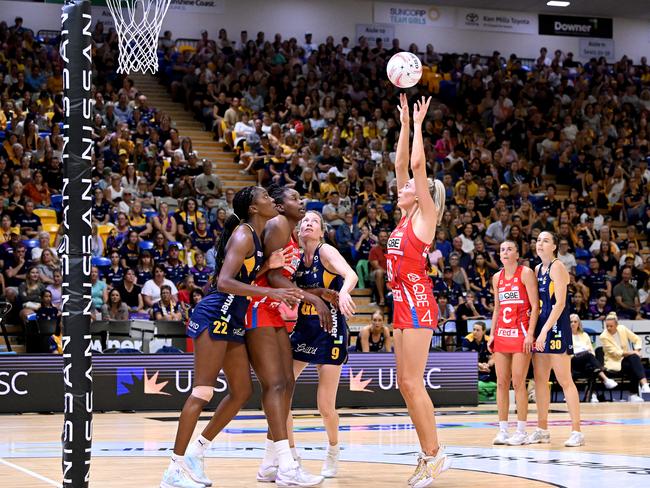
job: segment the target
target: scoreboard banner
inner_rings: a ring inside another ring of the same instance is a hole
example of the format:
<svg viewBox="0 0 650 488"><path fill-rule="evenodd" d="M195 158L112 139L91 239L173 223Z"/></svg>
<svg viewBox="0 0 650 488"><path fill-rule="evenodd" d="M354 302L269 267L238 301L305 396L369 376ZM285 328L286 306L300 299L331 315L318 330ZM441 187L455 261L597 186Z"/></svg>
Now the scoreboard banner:
<svg viewBox="0 0 650 488"><path fill-rule="evenodd" d="M92 359L94 391L93 400L95 411L127 410L132 411L146 411L161 410L180 411L192 388L193 354L125 354L121 355L94 355ZM63 379L61 373L63 358L58 355L0 355L0 413L63 412ZM337 401L338 407L398 407L405 405L398 388L394 353L352 353L343 367ZM435 405L443 406L462 405L477 405L478 399L477 353L471 352L443 353L429 353L423 381ZM316 408L317 372L315 366L308 366L297 381L293 405L298 408ZM221 374L215 385L215 395L206 409L214 408L227 392L227 381ZM255 393L245 408L260 408L260 388L255 382Z"/></svg>

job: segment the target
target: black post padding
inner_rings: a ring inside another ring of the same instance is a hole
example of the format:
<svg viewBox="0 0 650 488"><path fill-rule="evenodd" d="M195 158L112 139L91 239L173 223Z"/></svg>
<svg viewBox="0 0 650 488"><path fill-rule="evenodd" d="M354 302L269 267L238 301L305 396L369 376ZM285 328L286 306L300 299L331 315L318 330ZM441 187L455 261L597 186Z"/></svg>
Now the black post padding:
<svg viewBox="0 0 650 488"><path fill-rule="evenodd" d="M63 103L64 115L64 146L63 219L64 233L58 249L61 258L63 278L63 335L64 423L62 435L63 451L62 467L63 473L63 487L87 488L89 484L92 435L92 412L93 408L90 322L91 298L91 197L92 193L91 170L92 133L91 126L92 103L91 94L92 73L91 64L91 9L89 0L67 0L62 10L61 54L64 64L63 73L64 95Z"/></svg>

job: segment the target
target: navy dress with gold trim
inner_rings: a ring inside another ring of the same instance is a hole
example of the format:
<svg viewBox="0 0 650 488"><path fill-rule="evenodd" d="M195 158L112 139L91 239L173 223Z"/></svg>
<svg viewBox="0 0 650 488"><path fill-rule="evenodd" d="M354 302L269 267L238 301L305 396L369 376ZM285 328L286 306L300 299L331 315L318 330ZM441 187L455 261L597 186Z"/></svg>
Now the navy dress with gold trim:
<svg viewBox="0 0 650 488"><path fill-rule="evenodd" d="M570 313L568 300L565 300L565 306L557 321L547 334L545 350L540 352L552 354L573 354L572 330L570 323ZM556 302L555 285L551 278L550 273L551 268L558 259L554 259L550 264L546 271L542 274L542 265L540 265L537 274L540 303L540 312L535 331L535 337L538 337L547 320L551 313L552 309Z"/></svg>
<svg viewBox="0 0 650 488"><path fill-rule="evenodd" d="M291 336L294 359L313 364L330 364L339 365L345 362L347 358L348 327L345 318L335 305L327 302L332 318L332 329L329 333L321 327L320 321L314 306L303 301L299 309L297 321ZM304 253L302 253L300 263L295 276L297 287L304 289L325 288L340 291L344 281L342 276L331 272L325 268L320 257L321 244L315 251L311 265L306 264Z"/></svg>
<svg viewBox="0 0 650 488"><path fill-rule="evenodd" d="M249 303L249 297L219 292L214 285L206 296L198 303L191 315L187 331L187 335L192 338L197 338L206 328L213 340L222 340L243 343L245 331L245 318ZM243 283L249 284L253 282L264 261L264 257L262 245L258 236L252 227L248 224L242 224L249 227L253 235L255 250L253 254L245 259L239 272L235 279ZM215 276L220 272L215 269Z"/></svg>

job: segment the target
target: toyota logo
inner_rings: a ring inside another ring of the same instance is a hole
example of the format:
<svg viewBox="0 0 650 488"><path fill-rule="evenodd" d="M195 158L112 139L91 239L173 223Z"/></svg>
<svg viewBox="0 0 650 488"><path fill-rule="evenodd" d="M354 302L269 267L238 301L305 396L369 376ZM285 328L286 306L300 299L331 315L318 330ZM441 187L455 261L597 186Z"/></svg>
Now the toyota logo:
<svg viewBox="0 0 650 488"><path fill-rule="evenodd" d="M466 16L466 21L470 23L477 23L477 22L479 18L478 14L471 12L473 13L468 13Z"/></svg>

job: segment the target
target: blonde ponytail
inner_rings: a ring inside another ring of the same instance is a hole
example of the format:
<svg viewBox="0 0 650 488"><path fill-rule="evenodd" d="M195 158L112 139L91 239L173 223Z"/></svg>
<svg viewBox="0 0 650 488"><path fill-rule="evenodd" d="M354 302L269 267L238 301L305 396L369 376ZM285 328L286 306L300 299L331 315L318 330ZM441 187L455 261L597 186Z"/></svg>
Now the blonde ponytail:
<svg viewBox="0 0 650 488"><path fill-rule="evenodd" d="M433 199L433 200L438 212L437 224L441 223L445 209L446 197L446 190L444 184L440 180L429 178L428 181L429 190Z"/></svg>

